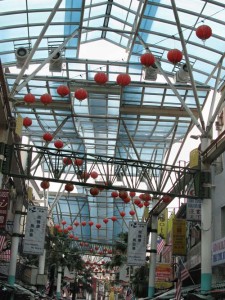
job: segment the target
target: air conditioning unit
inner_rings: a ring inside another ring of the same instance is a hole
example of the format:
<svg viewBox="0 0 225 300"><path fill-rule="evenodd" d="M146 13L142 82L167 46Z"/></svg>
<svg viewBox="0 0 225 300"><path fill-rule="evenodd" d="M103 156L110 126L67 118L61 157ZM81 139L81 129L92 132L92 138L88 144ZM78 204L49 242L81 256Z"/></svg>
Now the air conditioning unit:
<svg viewBox="0 0 225 300"><path fill-rule="evenodd" d="M155 81L157 80L157 76L159 72L159 70L157 66L156 65L156 64L151 65L153 66L147 67L144 69L144 80ZM161 63L159 62L158 62L159 64Z"/></svg>
<svg viewBox="0 0 225 300"><path fill-rule="evenodd" d="M176 83L186 83L190 81L189 73L188 69L187 64L182 64L180 68L176 73L175 79Z"/></svg>
<svg viewBox="0 0 225 300"><path fill-rule="evenodd" d="M62 70L62 55L60 51L56 53L51 59L49 63L49 71L54 72L61 72ZM53 51L50 52L50 53L51 54Z"/></svg>
<svg viewBox="0 0 225 300"><path fill-rule="evenodd" d="M29 52L27 48L24 47L20 47L15 50L15 54L17 61L17 65L16 63L17 68L21 68L20 69L23 67L26 60L29 54Z"/></svg>

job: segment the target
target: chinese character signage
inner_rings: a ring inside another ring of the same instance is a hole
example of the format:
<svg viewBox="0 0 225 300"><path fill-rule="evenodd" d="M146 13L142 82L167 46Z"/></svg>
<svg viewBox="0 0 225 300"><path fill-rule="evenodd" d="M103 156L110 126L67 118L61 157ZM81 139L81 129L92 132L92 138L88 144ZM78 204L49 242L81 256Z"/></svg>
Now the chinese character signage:
<svg viewBox="0 0 225 300"><path fill-rule="evenodd" d="M213 242L212 245L212 266L223 265L224 265L225 261L225 239L224 237L220 239Z"/></svg>
<svg viewBox="0 0 225 300"><path fill-rule="evenodd" d="M44 247L45 237L47 218L47 207L33 206L28 206L27 218L26 225L24 242L23 247L23 252L29 254L43 255Z"/></svg>
<svg viewBox="0 0 225 300"><path fill-rule="evenodd" d="M5 229L7 217L7 211L9 199L9 190L4 189L0 189L0 227L1 229Z"/></svg>
<svg viewBox="0 0 225 300"><path fill-rule="evenodd" d="M182 256L186 255L186 220L182 219L174 219L173 221L172 240L172 254L174 255L178 255Z"/></svg>
<svg viewBox="0 0 225 300"><path fill-rule="evenodd" d="M186 219L192 221L201 221L201 199L194 199L188 198L187 203L187 213L186 211L187 216Z"/></svg>
<svg viewBox="0 0 225 300"><path fill-rule="evenodd" d="M173 278L172 278L173 276L172 267L170 263L157 263L156 267L155 280L155 285L157 289L163 289L172 287L173 283L171 282Z"/></svg>
<svg viewBox="0 0 225 300"><path fill-rule="evenodd" d="M166 239L167 232L168 218L168 209L166 208L158 218L158 223L157 232L160 237L164 239Z"/></svg>
<svg viewBox="0 0 225 300"><path fill-rule="evenodd" d="M147 224L144 222L142 222L133 221L129 223L128 243L127 264L127 265L131 265L138 266L144 265L146 261L146 255L147 235Z"/></svg>

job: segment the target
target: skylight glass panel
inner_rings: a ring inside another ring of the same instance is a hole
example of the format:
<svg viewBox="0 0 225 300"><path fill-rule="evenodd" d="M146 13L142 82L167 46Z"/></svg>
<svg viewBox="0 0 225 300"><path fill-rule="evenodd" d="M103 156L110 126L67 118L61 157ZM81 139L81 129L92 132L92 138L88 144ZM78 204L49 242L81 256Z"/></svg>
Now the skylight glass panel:
<svg viewBox="0 0 225 300"><path fill-rule="evenodd" d="M217 15L221 15L221 13L224 14L224 8L218 5L215 5L211 3L207 3L204 8L203 12L202 13L203 15L216 16L217 18Z"/></svg>
<svg viewBox="0 0 225 300"><path fill-rule="evenodd" d="M202 9L204 5L204 2L200 2L199 0L192 0L191 2L184 0L180 0L176 2L177 7L180 8L188 10L191 12L192 12L194 6L196 14L197 13L201 13L200 12ZM163 0L161 1L164 5L164 3L167 4L168 4L168 0Z"/></svg>
<svg viewBox="0 0 225 300"><path fill-rule="evenodd" d="M15 11L25 10L26 8L26 0L19 0L21 1L15 0L11 0L9 1L0 1L0 10L2 13L10 11L11 11L13 7L14 12Z"/></svg>

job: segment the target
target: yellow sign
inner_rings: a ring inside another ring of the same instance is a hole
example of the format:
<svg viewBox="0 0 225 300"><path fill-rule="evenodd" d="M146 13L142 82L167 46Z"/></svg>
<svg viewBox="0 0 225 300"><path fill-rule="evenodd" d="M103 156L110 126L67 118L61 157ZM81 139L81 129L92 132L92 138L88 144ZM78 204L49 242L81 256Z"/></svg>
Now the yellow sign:
<svg viewBox="0 0 225 300"><path fill-rule="evenodd" d="M23 121L23 117L22 119L21 115L18 115L16 119L16 125L15 132L20 138L22 134Z"/></svg>
<svg viewBox="0 0 225 300"><path fill-rule="evenodd" d="M149 215L149 211L148 207L145 207L142 219L142 221L148 220L147 219Z"/></svg>
<svg viewBox="0 0 225 300"><path fill-rule="evenodd" d="M158 220L158 225L157 232L160 237L164 239L166 239L167 233L168 216L168 209L166 208L159 217Z"/></svg>
<svg viewBox="0 0 225 300"><path fill-rule="evenodd" d="M186 255L186 220L182 219L174 219L173 221L172 240L172 254L175 255L179 255L183 256Z"/></svg>
<svg viewBox="0 0 225 300"><path fill-rule="evenodd" d="M170 216L168 220L167 227L166 243L166 244L170 245L172 242L172 229L173 221L175 217L175 212L173 211Z"/></svg>
<svg viewBox="0 0 225 300"><path fill-rule="evenodd" d="M32 201L33 194L33 190L32 187L28 187L27 189L27 193L28 201Z"/></svg>
<svg viewBox="0 0 225 300"><path fill-rule="evenodd" d="M190 158L189 167L192 168L198 168L199 166L199 152L198 148L194 149L190 152Z"/></svg>
<svg viewBox="0 0 225 300"><path fill-rule="evenodd" d="M167 289L172 287L173 285L173 283L172 282L168 282L158 281L160 282L155 282L155 288L158 289Z"/></svg>
<svg viewBox="0 0 225 300"><path fill-rule="evenodd" d="M109 300L114 300L115 298L114 291L111 291L109 296Z"/></svg>

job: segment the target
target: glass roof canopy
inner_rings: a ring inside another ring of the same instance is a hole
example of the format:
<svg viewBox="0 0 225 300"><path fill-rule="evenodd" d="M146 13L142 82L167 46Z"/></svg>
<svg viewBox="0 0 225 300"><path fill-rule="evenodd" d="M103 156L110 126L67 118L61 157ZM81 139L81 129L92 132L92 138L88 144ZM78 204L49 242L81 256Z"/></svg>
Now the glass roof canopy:
<svg viewBox="0 0 225 300"><path fill-rule="evenodd" d="M183 0L175 1L164 0L146 1L129 0L123 1L83 1L5 0L0 2L0 56L9 90L13 114L32 118L32 126L23 129L23 135L29 137L29 142L37 146L46 146L41 136L47 131L55 134L55 138L63 140L65 150L129 159L165 164L170 163L175 164L179 153L184 145L190 129L197 125L200 130L200 134L204 132L207 120L202 114L202 109L207 101L211 101L210 91L219 89L223 86L225 73L224 55L225 45L224 31L225 27L224 17L225 5L222 1L207 1L193 0L192 3ZM112 200L111 191L104 191L97 197L93 198L86 187L77 187L75 192L68 196L61 185L56 183L49 193L49 204L56 203L51 207L55 222L65 219L68 224L74 221L91 220L95 223L102 223L103 217L118 216L118 222L110 222L97 231L87 227L76 227L78 238L96 242L108 241L110 244L120 231L127 230L128 221L132 219L128 211L133 208L132 204L125 207L123 202ZM104 49L100 49L103 59L97 59L93 51L93 58L82 58L82 49L85 45L91 49L91 44L104 41L119 47L126 59L112 59L104 59ZM159 70L157 81L144 80L145 71L140 62L140 56L147 51L151 51L157 59ZM23 75L18 67L15 52L20 47L26 47L33 55ZM187 83L175 83L174 76L184 62L191 67L193 80ZM52 51L61 51L63 62L61 72L49 72L49 56ZM213 36L204 42L196 37L195 29L203 23L212 27ZM183 51L183 60L177 65L171 64L167 58L168 50L177 48ZM127 72L132 78L129 86L122 88L116 83L117 74ZM99 70L107 73L109 80L104 86L96 85L93 77ZM74 96L74 91L81 86L88 91L88 98L80 103ZM60 85L68 85L71 94L66 97L59 96L56 89ZM44 106L39 99L44 93L52 94L53 100L52 105ZM35 94L36 102L30 105L24 104L23 97L28 93ZM123 221L119 216L120 210L126 210L126 216ZM71 181L72 170L64 174ZM140 209L136 212L140 219L144 211ZM47 147L54 147L52 140ZM44 163L42 173L47 172ZM180 146L174 151L173 144Z"/></svg>

